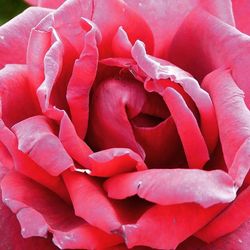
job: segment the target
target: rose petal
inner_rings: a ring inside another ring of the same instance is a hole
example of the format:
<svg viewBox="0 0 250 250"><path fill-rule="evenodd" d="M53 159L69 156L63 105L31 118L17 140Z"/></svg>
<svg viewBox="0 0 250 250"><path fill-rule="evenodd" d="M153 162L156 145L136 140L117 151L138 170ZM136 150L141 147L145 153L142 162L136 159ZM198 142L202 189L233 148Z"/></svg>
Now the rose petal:
<svg viewBox="0 0 250 250"><path fill-rule="evenodd" d="M15 166L15 170L27 176L46 187L54 192L67 202L69 201L69 196L64 184L60 177L51 176L51 175L33 162L29 157L18 150L18 146L17 142L16 137L10 130L1 123L0 134L0 140L4 146L5 146L13 160L14 166Z"/></svg>
<svg viewBox="0 0 250 250"><path fill-rule="evenodd" d="M203 240L207 242L211 242L219 238L220 237L232 232L237 229L240 225L244 223L250 219L250 187L248 187L248 188L241 192L234 201L233 203L232 203L221 213L211 222L196 234L196 236Z"/></svg>
<svg viewBox="0 0 250 250"><path fill-rule="evenodd" d="M197 79L201 80L205 75L219 67L225 66L232 69L232 75L238 85L244 92L246 96L245 101L248 107L250 107L249 77L244 73L250 71L249 51L250 45L250 38L233 27L212 16L201 9L196 9L185 19L172 44L169 60L184 69L193 74ZM186 48L194 48L191 50Z"/></svg>
<svg viewBox="0 0 250 250"><path fill-rule="evenodd" d="M141 245L152 247L154 249L175 249L181 242L187 238L204 225L214 216L221 210L221 206L215 206L208 209L205 209L196 204L182 204L180 205L165 206L155 205L150 209L138 220L136 224L126 225L123 226L122 231L124 237L127 245L130 248L134 246ZM155 239L157 234L157 240Z"/></svg>
<svg viewBox="0 0 250 250"><path fill-rule="evenodd" d="M132 48L132 56L135 60L140 68L146 73L146 75L155 80L153 86L148 79L144 83L146 89L151 92L155 91L162 95L163 92L168 85L164 86L161 79L170 79L174 83L179 84L183 89L192 99L196 105L199 111L201 122L201 131L203 135L209 150L211 153L217 145L218 129L214 109L210 98L207 92L206 92L200 87L198 82L188 73L167 61L157 59L148 55L145 50L143 43L138 40Z"/></svg>
<svg viewBox="0 0 250 250"><path fill-rule="evenodd" d="M187 158L188 164L190 168L202 168L209 158L209 153L207 147L196 120L192 113L187 106L181 95L175 90L171 88L167 88L164 92L163 97L169 109L174 120L184 148L185 153ZM191 133L193 135L190 137Z"/></svg>
<svg viewBox="0 0 250 250"><path fill-rule="evenodd" d="M61 143L55 134L53 126L49 120L42 116L35 116L28 119L24 120L17 124L12 127L12 129L16 135L18 140L18 147L23 153L27 153L31 159L35 161L39 165L52 175L58 175L70 167L72 167L74 164L72 160L66 152Z"/></svg>
<svg viewBox="0 0 250 250"><path fill-rule="evenodd" d="M166 205L177 204L187 202L194 202L199 204L204 207L208 207L218 203L226 203L234 200L236 193L232 179L225 172L218 170L211 171L209 172L201 170L177 169L152 169L138 172L121 174L110 178L103 184L108 193L109 197L117 199L123 199L136 194L140 197L152 202L162 205Z"/></svg>
<svg viewBox="0 0 250 250"><path fill-rule="evenodd" d="M57 8L66 1L64 0L52 0L54 1L46 0L24 0L28 3L32 5L33 5L49 8Z"/></svg>
<svg viewBox="0 0 250 250"><path fill-rule="evenodd" d="M9 64L13 63L17 64L21 64L25 63L26 57L26 51L30 32L33 27L45 16L50 13L49 9L31 7L29 8L19 15L0 27L0 68L2 68L5 64Z"/></svg>
<svg viewBox="0 0 250 250"><path fill-rule="evenodd" d="M137 142L134 136L131 124L130 123L128 117L133 117L138 114L145 101L145 92L140 84L134 81L110 79L101 83L95 91L92 98L89 128L87 139L89 145L97 150L101 150L114 147L129 148L140 155L142 157L144 157L144 152L140 145ZM103 135L105 132L105 138Z"/></svg>
<svg viewBox="0 0 250 250"><path fill-rule="evenodd" d="M172 166L172 161L175 164L183 164L182 160L185 159L185 155L181 153L181 144L179 136L176 127L175 123L172 117L170 117L153 127L143 127L133 126L133 130L137 141L143 148L145 152L146 156L145 161L150 168L155 168L164 167L164 168ZM154 141L154 143L151 142Z"/></svg>
<svg viewBox="0 0 250 250"><path fill-rule="evenodd" d="M41 113L40 112L39 108L35 99L35 93L31 91L30 86L28 79L28 73L26 65L17 65L11 64L13 65L6 65L0 72L0 89L1 117L6 125L6 126L10 127L16 123L31 116Z"/></svg>
<svg viewBox="0 0 250 250"><path fill-rule="evenodd" d="M233 0L232 2L233 8L233 12L237 29L249 35L250 35L250 29L249 25L250 19L248 11L250 8L250 2L247 0Z"/></svg>
<svg viewBox="0 0 250 250"><path fill-rule="evenodd" d="M77 134L73 125L66 112L60 109L62 103L64 107L66 104L64 100L60 101L61 91L57 87L64 84L63 90L66 94L67 78L69 74L66 70L66 75L64 74L60 75L61 71L63 71L63 58L64 60L63 52L63 48L67 49L69 54L72 50L64 46L63 42L59 39L57 34L54 30L49 36L54 41L49 49L46 53L40 50L41 54L37 56L39 57L41 61L45 53L44 70L45 79L39 87L37 91L38 98L42 109L45 115L59 123L59 138L67 152L76 160L81 164L85 166L88 155L93 152L87 145ZM37 65L37 68L34 68L34 74L39 74L42 80L43 76L43 67ZM39 45L44 39L48 39L48 35L46 32L45 37L40 36L38 31L38 33L34 33L34 36L38 35ZM65 78L63 82L56 79L60 78ZM52 92L57 93L57 97L56 99ZM72 63L72 58L70 60ZM48 21L49 23L49 16Z"/></svg>
<svg viewBox="0 0 250 250"><path fill-rule="evenodd" d="M99 151L97 152L89 155L89 168L91 171L91 175L96 176L104 177L108 177L112 176L126 172L129 172L136 169L139 170L143 170L147 169L147 168L140 156L129 149L121 148L112 148L107 150Z"/></svg>
<svg viewBox="0 0 250 250"><path fill-rule="evenodd" d="M88 124L89 108L89 95L90 91L95 79L98 63L98 50L97 46L98 42L98 34L99 30L93 24L83 20L86 24L90 26L90 30L85 34L85 46L80 56L80 58L75 61L72 74L67 88L67 99L70 109L72 121L78 134L83 139L85 136Z"/></svg>
<svg viewBox="0 0 250 250"><path fill-rule="evenodd" d="M132 45L129 39L128 35L124 29L120 26L117 31L113 39L112 44L112 49L114 57L121 57L130 58L131 56L131 52Z"/></svg>
<svg viewBox="0 0 250 250"><path fill-rule="evenodd" d="M5 236L1 238L0 245L0 249L19 249L40 250L57 250L56 246L54 246L50 239L46 239L37 237L30 238L30 239L23 239L20 233L21 229L19 225L15 215L3 204L1 200L0 201L0 234Z"/></svg>
<svg viewBox="0 0 250 250"><path fill-rule="evenodd" d="M76 215L82 218L92 225L97 227L108 233L112 232L121 226L118 218L114 208L108 198L106 197L104 192L99 185L96 179L93 178L84 174L81 174L68 171L63 174L64 180L69 191L72 201Z"/></svg>
<svg viewBox="0 0 250 250"><path fill-rule="evenodd" d="M249 248L250 240L250 221L247 221L240 227L235 231L227 235L226 235L211 243L206 247L201 248L200 250L222 249L225 250L246 250Z"/></svg>
<svg viewBox="0 0 250 250"><path fill-rule="evenodd" d="M60 248L65 245L70 248L78 247L83 248L88 248L102 245L105 246L111 246L119 243L120 239L116 236L108 235L95 228L92 227L82 220L74 215L72 208L50 192L22 175L15 173L10 173L4 177L1 186L3 194L3 200L17 216L22 228L22 233L24 237L38 236L45 237L48 231L53 232L53 240ZM83 238L83 233L85 233Z"/></svg>
<svg viewBox="0 0 250 250"><path fill-rule="evenodd" d="M205 78L203 84L210 94L213 100L217 117L219 127L221 143L222 145L225 161L230 173L236 182L240 187L244 179L250 168L249 160L250 154L249 140L250 136L250 112L244 101L244 94L237 86L228 70L217 70Z"/></svg>
<svg viewBox="0 0 250 250"><path fill-rule="evenodd" d="M185 18L190 12L194 8L199 5L209 10L213 14L217 16L229 24L233 24L233 19L230 0L223 0L218 2L206 0L207 1L174 0L176 1L166 0L159 0L155 1L147 0L142 1L138 0L125 0L128 4L142 16L149 24L151 29L152 29L155 40L155 56L164 57L166 56L170 45L173 38Z"/></svg>

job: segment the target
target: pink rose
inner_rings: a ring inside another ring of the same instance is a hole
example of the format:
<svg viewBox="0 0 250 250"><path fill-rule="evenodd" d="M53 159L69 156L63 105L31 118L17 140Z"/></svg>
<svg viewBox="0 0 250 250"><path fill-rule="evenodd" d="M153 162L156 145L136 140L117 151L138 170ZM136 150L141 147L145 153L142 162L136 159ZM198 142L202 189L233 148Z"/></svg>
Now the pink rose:
<svg viewBox="0 0 250 250"><path fill-rule="evenodd" d="M20 250L57 249L123 249L232 250L248 250L250 243L250 80L250 2L246 0L174 0L95 0L40 1L30 0L27 2L40 7L31 7L0 28L0 90L1 112L0 143L1 156L0 161L1 192L3 202L0 206L0 249Z"/></svg>

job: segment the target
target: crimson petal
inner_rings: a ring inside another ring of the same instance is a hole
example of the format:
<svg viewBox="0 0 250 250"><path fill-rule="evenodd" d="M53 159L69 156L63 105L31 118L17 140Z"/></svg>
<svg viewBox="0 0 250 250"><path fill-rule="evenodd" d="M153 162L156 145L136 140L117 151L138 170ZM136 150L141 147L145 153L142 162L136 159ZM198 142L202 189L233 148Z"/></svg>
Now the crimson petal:
<svg viewBox="0 0 250 250"><path fill-rule="evenodd" d="M112 176L126 172L129 172L136 169L139 170L143 170L147 169L147 168L140 156L129 149L123 148L112 148L107 150L99 151L97 152L89 155L89 162L88 162L91 173L90 174L94 176L104 177L108 177Z"/></svg>
<svg viewBox="0 0 250 250"><path fill-rule="evenodd" d="M207 242L211 242L237 229L240 225L244 223L250 219L250 185L249 187L242 191L232 203L221 213L211 222L202 229L197 233L196 234L197 237Z"/></svg>
<svg viewBox="0 0 250 250"><path fill-rule="evenodd" d="M121 225L118 218L115 210L111 203L105 194L97 180L85 174L81 174L69 171L68 171L63 174L64 180L69 191L76 215L83 218L85 220L90 224L99 228L108 233L118 229Z"/></svg>
<svg viewBox="0 0 250 250"><path fill-rule="evenodd" d="M128 247L130 248L134 246L143 245L151 247L154 249L174 249L183 241L195 232L209 221L221 210L221 206L215 206L205 209L196 204L188 203L190 204L186 204L167 206L156 205L145 212L136 224L126 225L122 226L122 233ZM157 240L155 239L157 234Z"/></svg>
<svg viewBox="0 0 250 250"><path fill-rule="evenodd" d="M102 245L108 247L119 243L120 239L116 236L108 235L95 228L94 228L81 219L75 216L71 207L66 204L55 195L44 188L25 177L17 173L8 173L1 182L1 186L3 194L3 200L17 216L22 228L22 233L23 237L39 236L44 237L46 236L48 231L53 232L53 240L56 245L61 248L65 246L69 248L90 248ZM81 237L81 241L75 242L75 240L80 238ZM81 236L85 232L84 237Z"/></svg>
<svg viewBox="0 0 250 250"><path fill-rule="evenodd" d="M152 169L139 172L127 173L109 178L104 184L104 186L108 193L109 197L117 199L123 199L136 194L140 197L152 202L162 205L166 205L177 204L187 202L194 202L199 204L204 207L208 207L218 203L227 203L232 201L236 196L236 191L232 179L225 172L218 170L211 171L209 172L201 170L179 169Z"/></svg>

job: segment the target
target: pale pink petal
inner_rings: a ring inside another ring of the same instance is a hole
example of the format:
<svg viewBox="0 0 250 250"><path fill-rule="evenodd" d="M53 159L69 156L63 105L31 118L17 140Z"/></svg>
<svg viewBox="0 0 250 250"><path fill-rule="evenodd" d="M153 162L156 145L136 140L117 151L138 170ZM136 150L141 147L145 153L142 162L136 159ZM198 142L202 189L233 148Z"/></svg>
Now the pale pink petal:
<svg viewBox="0 0 250 250"><path fill-rule="evenodd" d="M1 183L4 203L16 214L22 229L21 232L24 237L38 236L42 237L46 237L48 231L52 233L54 243L61 248L61 247L65 245L71 249L75 247L82 248L89 248L93 246L96 247L101 245L106 246L111 246L120 242L120 238L116 236L108 235L95 228L94 228L81 219L75 216L71 206L68 205L55 195L29 179L17 173L11 173L6 175ZM76 242L78 238L82 237L80 241ZM81 236L84 232L84 237Z"/></svg>
<svg viewBox="0 0 250 250"><path fill-rule="evenodd" d="M39 114L40 110L36 99L35 92L31 88L28 77L28 71L26 65L17 65L14 64L10 65L6 65L0 72L0 101L1 111L0 109L1 118L8 127L10 127L16 123L31 116Z"/></svg>
<svg viewBox="0 0 250 250"><path fill-rule="evenodd" d="M14 63L18 64L22 64L26 62L26 51L30 33L32 28L45 16L50 13L49 9L31 7L26 10L22 13L5 24L0 27L0 69L6 64Z"/></svg>
<svg viewBox="0 0 250 250"><path fill-rule="evenodd" d="M241 185L250 168L249 160L250 156L249 137L250 139L250 112L244 101L244 94L236 84L229 70L218 70L208 75L204 80L203 85L210 94L213 100L218 122L221 142L225 160L230 173L239 187Z"/></svg>
<svg viewBox="0 0 250 250"><path fill-rule="evenodd" d="M35 116L28 119L24 120L19 123L14 125L12 129L16 135L18 140L18 149L22 151L23 153L27 153L31 159L52 175L58 175L70 167L74 165L73 161L66 152L61 143L55 134L54 127L52 123L46 117L42 116Z"/></svg>
<svg viewBox="0 0 250 250"><path fill-rule="evenodd" d="M207 0L203 1L197 0L156 0L158 1L146 0L143 1L139 0L124 0L130 6L146 20L153 32L155 40L155 55L161 57L166 57L169 50L170 45L174 36L178 30L186 16L196 7L199 6L203 7L229 24L233 24L233 20L230 0L213 1Z"/></svg>
<svg viewBox="0 0 250 250"><path fill-rule="evenodd" d="M225 66L232 69L232 75L236 83L244 92L246 97L245 100L248 107L250 106L249 76L245 72L250 71L250 60L249 56L250 41L250 37L240 32L235 28L225 23L211 15L207 12L201 9L195 9L185 20L179 30L172 44L170 52L169 60L185 70L193 74L198 80L202 80L204 76L219 67Z"/></svg>
<svg viewBox="0 0 250 250"><path fill-rule="evenodd" d="M250 26L249 28L250 18L249 12L250 6L250 2L247 0L232 0L233 10L236 26L240 31L250 35Z"/></svg>
<svg viewBox="0 0 250 250"><path fill-rule="evenodd" d="M124 29L120 26L117 31L112 41L112 48L113 56L116 57L121 57L130 58L131 56L131 51L132 45L129 39L128 35Z"/></svg>
<svg viewBox="0 0 250 250"><path fill-rule="evenodd" d="M183 241L190 236L209 221L221 210L222 206L215 206L205 209L196 204L182 204L180 205L164 206L156 205L145 212L136 224L126 225L122 226L122 234L128 247L130 248L134 246L143 245L148 246L154 249L174 249Z"/></svg>
<svg viewBox="0 0 250 250"><path fill-rule="evenodd" d="M232 179L225 172L218 170L210 171L182 169L152 169L143 171L123 174L109 178L104 184L104 186L108 193L109 197L117 199L124 199L130 196L136 195L149 201L162 205L178 204L188 202L194 202L199 204L204 207L208 207L218 203L228 203L235 199L236 193Z"/></svg>
<svg viewBox="0 0 250 250"><path fill-rule="evenodd" d="M49 8L57 8L66 1L64 0L52 0L54 1L48 0L24 0L28 3L32 5L33 5Z"/></svg>

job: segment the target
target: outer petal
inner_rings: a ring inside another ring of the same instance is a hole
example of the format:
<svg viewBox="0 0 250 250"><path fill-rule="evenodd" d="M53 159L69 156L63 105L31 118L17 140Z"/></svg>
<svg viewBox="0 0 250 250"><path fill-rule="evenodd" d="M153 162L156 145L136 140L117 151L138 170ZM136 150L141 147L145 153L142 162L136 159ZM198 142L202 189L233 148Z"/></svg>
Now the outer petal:
<svg viewBox="0 0 250 250"><path fill-rule="evenodd" d="M10 21L4 25L0 26L0 69L6 64L10 63L14 63L18 64L25 63L26 59L26 53L28 41L31 29L45 16L50 12L50 10L41 8L32 8L27 9L21 14Z"/></svg>
<svg viewBox="0 0 250 250"><path fill-rule="evenodd" d="M240 225L250 220L250 185L249 187L240 193L232 204L231 204L211 222L207 225L200 231L195 235L206 242L211 242L219 238L220 237L232 232L237 229Z"/></svg>
<svg viewBox="0 0 250 250"><path fill-rule="evenodd" d="M28 78L28 71L26 65L17 65L11 64L13 65L6 65L0 72L0 113L2 119L6 125L6 126L10 127L16 123L31 116L41 113L36 99L35 94L31 89Z"/></svg>
<svg viewBox="0 0 250 250"><path fill-rule="evenodd" d="M53 244L50 240L50 238L47 239L35 237L27 239L22 238L20 231L21 230L20 225L19 225L15 215L0 201L0 232L2 236L5 235L1 238L0 245L0 249L19 249L40 250L55 250L59 249L55 246Z"/></svg>
<svg viewBox="0 0 250 250"><path fill-rule="evenodd" d="M242 186L241 185L250 168L249 160L250 156L249 137L250 139L250 112L244 101L244 94L238 87L234 81L229 71L221 70L217 70L205 78L203 84L210 94L213 100L217 117L219 127L221 143L222 145L225 161L228 167L230 173L235 180L238 186Z"/></svg>
<svg viewBox="0 0 250 250"><path fill-rule="evenodd" d="M236 26L239 30L249 35L250 35L250 29L249 25L250 21L249 11L250 7L250 2L247 0L232 0L234 16L235 20Z"/></svg>
<svg viewBox="0 0 250 250"><path fill-rule="evenodd" d="M250 37L240 32L233 27L210 15L201 9L196 9L186 18L173 41L170 52L169 60L184 69L193 74L197 79L201 80L205 75L219 67L225 66L232 69L232 75L236 83L244 92L246 96L245 100L248 107L250 106L249 75L244 72L250 72L250 61L249 57L250 45ZM192 47L192 50L188 49Z"/></svg>
<svg viewBox="0 0 250 250"><path fill-rule="evenodd" d="M217 206L212 207L208 209L201 208L198 204L183 204L181 205L164 206L156 205L154 206L146 212L143 215L137 222L136 224L128 225L123 226L122 230L126 243L128 247L132 247L138 245L143 245L152 247L154 249L167 249L165 250L175 249L177 246L179 244L208 222L214 216L221 210L221 207ZM157 234L157 240L155 239Z"/></svg>
<svg viewBox="0 0 250 250"><path fill-rule="evenodd" d="M11 169L14 167L16 171L21 173L51 190L57 194L63 199L68 202L69 200L69 196L63 182L60 177L51 176L46 170L44 170L39 166L34 163L29 157L18 150L18 145L16 137L1 121L0 135L0 139L1 143L5 146L5 150L7 150L8 157L11 157L12 163L7 164L2 160L1 160L5 168L8 167Z"/></svg>
<svg viewBox="0 0 250 250"><path fill-rule="evenodd" d="M220 18L224 21L230 24L234 24L233 19L230 0L215 1L203 0L174 0L176 1L168 0L159 0L155 1L147 0L142 1L138 0L125 0L131 7L143 16L150 26L153 32L155 40L155 55L161 57L166 55L172 40L174 36L178 30L185 17L189 14L192 9L198 6L202 6L210 12Z"/></svg>
<svg viewBox="0 0 250 250"><path fill-rule="evenodd" d="M64 0L52 0L54 1L48 0L25 0L27 3L38 6L49 8L57 8L66 1Z"/></svg>
<svg viewBox="0 0 250 250"><path fill-rule="evenodd" d="M57 137L53 132L54 128L52 123L49 120L42 116L34 116L19 123L15 125L12 129L15 133L18 139L18 148L23 152L28 154L32 160L33 160L52 175L58 175L68 168L73 166L74 164L72 160L68 155Z"/></svg>
<svg viewBox="0 0 250 250"><path fill-rule="evenodd" d="M208 172L201 170L177 169L152 169L139 172L122 174L108 179L104 184L106 190L107 190L109 197L119 199L123 199L136 194L140 197L152 202L162 205L178 204L188 202L194 202L199 204L204 207L208 207L218 203L225 203L230 202L235 199L236 194L233 181L227 174L220 170L216 170Z"/></svg>
<svg viewBox="0 0 250 250"><path fill-rule="evenodd" d="M47 190L19 174L15 173L11 173L5 176L1 184L3 195L3 200L17 216L22 228L22 233L23 237L27 237L36 236L45 237L48 231L52 232L54 237L53 238L54 243L60 247L79 248L90 248L100 246L111 246L120 242L118 236L110 236L99 230L92 227L81 219L75 216L71 207L66 204L56 196L51 193ZM82 236L84 232L84 238Z"/></svg>

